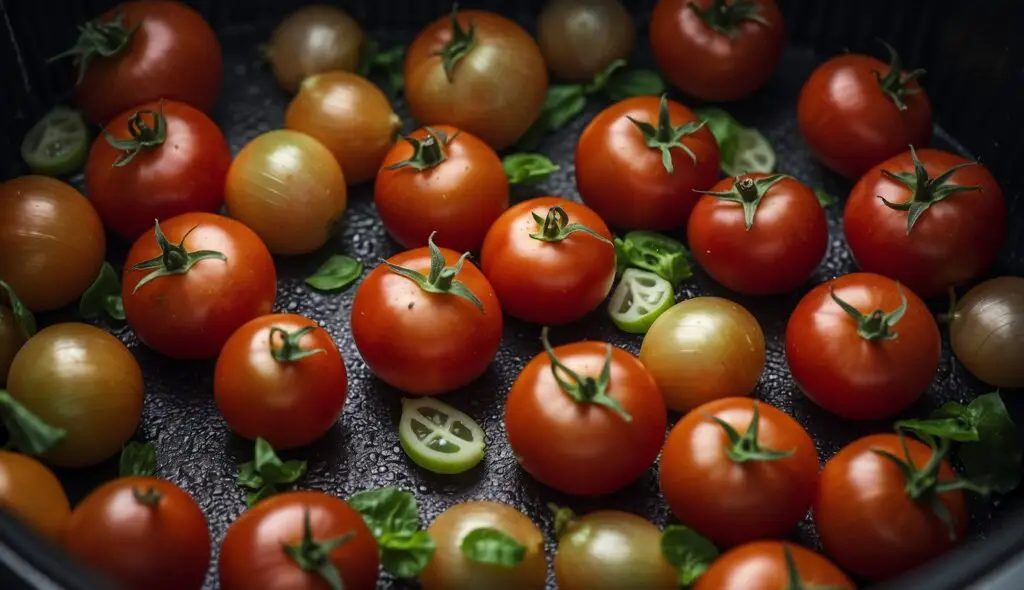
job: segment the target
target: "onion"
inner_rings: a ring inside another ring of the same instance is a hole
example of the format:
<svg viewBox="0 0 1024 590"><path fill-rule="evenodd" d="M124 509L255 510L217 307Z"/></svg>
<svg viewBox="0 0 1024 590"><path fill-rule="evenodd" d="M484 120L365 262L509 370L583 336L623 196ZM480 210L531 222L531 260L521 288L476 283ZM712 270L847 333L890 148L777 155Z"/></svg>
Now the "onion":
<svg viewBox="0 0 1024 590"><path fill-rule="evenodd" d="M364 40L364 33L358 23L343 10L327 5L311 5L295 11L283 20L274 31L269 44L268 55L274 75L281 86L289 92L295 93L301 82L308 76L334 70L353 71L357 69Z"/></svg>
<svg viewBox="0 0 1024 590"><path fill-rule="evenodd" d="M626 59L632 51L635 40L635 25L630 14L618 0L553 0L544 7L539 19L538 42L550 70L558 77L568 81L581 83L588 82L600 71L617 59Z"/></svg>
<svg viewBox="0 0 1024 590"><path fill-rule="evenodd" d="M981 380L996 387L1013 388L1024 387L1024 278L1007 276L988 280L973 288L963 297L949 322L951 346L955 355L969 371Z"/></svg>

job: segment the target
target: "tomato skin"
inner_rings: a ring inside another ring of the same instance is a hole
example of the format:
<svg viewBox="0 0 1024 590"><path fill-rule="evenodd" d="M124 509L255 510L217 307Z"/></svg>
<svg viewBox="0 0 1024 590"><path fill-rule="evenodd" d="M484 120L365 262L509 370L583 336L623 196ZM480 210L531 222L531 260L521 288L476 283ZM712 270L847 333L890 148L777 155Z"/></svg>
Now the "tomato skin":
<svg viewBox="0 0 1024 590"><path fill-rule="evenodd" d="M59 481L53 472L37 460L24 454L0 450L0 509L8 511L37 533L54 542L61 543L67 522L71 514L69 501Z"/></svg>
<svg viewBox="0 0 1024 590"><path fill-rule="evenodd" d="M221 547L219 567L219 579L222 590L326 590L329 586L314 572L304 572L282 549L282 544L293 544L301 541L304 530L304 514L308 509L314 539L321 541L341 536L351 532L354 536L330 554L331 561L340 571L346 590L372 590L377 583L379 563L378 545L359 513L342 500L320 492L303 491L279 494L262 501L241 515L228 529Z"/></svg>
<svg viewBox="0 0 1024 590"><path fill-rule="evenodd" d="M825 213L813 192L799 181L787 176L769 188L756 210L753 226L746 229L743 205L707 195L701 197L689 218L687 236L691 250L698 264L715 280L733 291L750 295L762 295L786 293L796 289L808 279L823 259L828 243L828 229ZM736 179L727 178L718 182L711 190L717 192L730 191ZM755 173L742 176L753 179L766 178L768 174Z"/></svg>
<svg viewBox="0 0 1024 590"><path fill-rule="evenodd" d="M136 284L151 271L131 269L135 264L162 255L153 229L140 236L129 251L124 268L122 292L127 322L144 343L164 355L180 359L206 359L215 357L232 333L247 321L270 312L276 296L276 271L270 253L255 233L237 221L210 213L189 213L162 222L161 227L169 242L177 244L190 231L184 245L189 251L214 250L225 254L227 261L210 259L198 261L187 273L160 277L135 290Z"/></svg>
<svg viewBox="0 0 1024 590"><path fill-rule="evenodd" d="M917 503L905 493L905 476L894 463L874 451L886 451L904 460L905 455L898 436L894 434L875 434L857 440L841 450L823 467L813 511L814 521L824 548L841 567L871 580L888 579L933 559L952 547L947 528L926 502ZM937 495L952 517L957 539L962 539L969 523L963 492L957 490ZM907 437L905 441L914 465L924 467L933 451L921 442ZM939 470L938 481L950 481L956 476L947 461L942 460Z"/></svg>
<svg viewBox="0 0 1024 590"><path fill-rule="evenodd" d="M761 87L768 81L775 69L782 52L784 37L784 22L775 0L755 0L761 9L758 13L770 26L748 21L741 22L731 37L713 30L696 13L691 4L707 9L713 0L660 0L651 14L650 41L656 63L667 80L687 94L706 101L725 101L743 98Z"/></svg>
<svg viewBox="0 0 1024 590"><path fill-rule="evenodd" d="M795 420L776 408L747 398L725 398L707 403L686 414L671 431L665 444L660 464L660 488L671 510L685 524L693 528L719 546L732 546L762 538L773 538L785 535L804 517L811 504L816 489L819 463L813 440ZM750 428L755 403L759 413L757 441L762 448L778 451L795 451L790 456L770 461L735 462L725 453L731 445L724 429L708 417L713 416L726 422L742 436Z"/></svg>
<svg viewBox="0 0 1024 590"><path fill-rule="evenodd" d="M113 480L96 489L75 508L68 523L65 539L65 549L75 558L101 571L128 588L140 590L197 590L202 587L210 561L211 542L206 519L193 498L173 483L154 477L137 476ZM146 494L151 489L162 496L153 507L140 502L134 493Z"/></svg>
<svg viewBox="0 0 1024 590"><path fill-rule="evenodd" d="M797 116L800 131L814 154L829 168L850 179L855 179L880 162L906 150L908 145L923 147L930 143L932 132L932 113L928 96L915 80L907 84L907 88L918 91L901 98L908 108L902 112L880 87L875 74L885 76L889 71L889 65L873 57L859 54L845 54L831 59L820 65L805 82L798 101Z"/></svg>
<svg viewBox="0 0 1024 590"><path fill-rule="evenodd" d="M99 20L107 23L122 13L125 28L138 27L126 49L111 57L97 56L90 64L83 79L75 87L75 101L90 121L103 125L122 112L141 104L163 99L185 102L207 113L211 112L220 90L223 66L220 44L212 29L199 13L181 2L162 0L137 0L119 5L102 15Z"/></svg>
<svg viewBox="0 0 1024 590"><path fill-rule="evenodd" d="M438 125L430 128L452 140L446 149L448 159L432 168L422 171L407 167L391 170L387 167L412 157L414 150L409 141L400 141L393 146L385 157L375 182L374 193L375 204L389 234L406 249L424 246L431 233L436 231L435 244L459 251L477 251L494 221L509 207L509 183L498 155L484 142L471 134L447 125ZM430 135L422 127L410 135L422 141Z"/></svg>
<svg viewBox="0 0 1024 590"><path fill-rule="evenodd" d="M629 422L613 410L597 404L577 402L560 388L551 371L551 363L546 353L541 353L531 360L516 379L507 397L504 420L510 446L524 470L543 484L565 493L582 496L606 495L633 482L651 466L660 451L667 422L667 410L656 383L637 358L626 351L613 347L608 395L617 401L633 419ZM563 364L582 376L599 377L610 345L598 342L578 342L553 348L555 355Z"/></svg>
<svg viewBox="0 0 1024 590"><path fill-rule="evenodd" d="M313 320L293 314L275 314L256 318L243 325L227 340L218 357L214 377L214 396L219 410L233 431L247 439L265 438L275 449L284 450L304 446L323 436L336 422L346 400L347 390L347 376L343 358L330 335ZM306 350L322 349L324 352L290 362L280 362L273 357L271 346L281 347L281 334L271 338L271 328L279 328L291 333L306 327L317 328L300 339L299 345Z"/></svg>
<svg viewBox="0 0 1024 590"><path fill-rule="evenodd" d="M86 170L86 185L90 200L106 226L125 239L133 240L153 226L153 219L166 219L189 212L215 212L222 206L226 176L232 160L228 143L215 123L199 110L176 100L150 103L131 108L109 122L105 131L120 139L128 139L129 120L137 111L148 110L162 112L167 122L167 134L163 145L139 153L124 167L113 167L125 154L111 146L104 135L100 135L93 141Z"/></svg>
<svg viewBox="0 0 1024 590"><path fill-rule="evenodd" d="M696 583L693 590L776 590L789 587L790 575L787 569L784 548L789 550L804 588L840 588L855 590L856 586L843 572L826 558L802 546L786 542L774 541L755 541L729 550L716 559Z"/></svg>
<svg viewBox="0 0 1024 590"><path fill-rule="evenodd" d="M949 287L970 282L979 277L994 261L1004 240L1007 226L1006 204L999 185L983 165L976 164L957 171L952 177L950 185L981 186L980 190L955 193L928 208L917 220L907 236L907 212L894 210L883 204L880 196L894 203L905 203L913 198L911 191L900 183L882 174L882 170L913 173L914 167L909 150L879 164L866 173L853 188L844 210L844 232L853 257L862 270L881 274L898 280L923 298L945 295ZM940 150L924 149L916 152L931 179L954 166L971 160Z"/></svg>
<svg viewBox="0 0 1024 590"><path fill-rule="evenodd" d="M488 232L481 250L481 266L494 288L505 312L509 315L535 324L558 325L569 323L581 318L601 305L611 289L615 273L615 247L592 236L577 232L558 242L549 242L529 237L540 229L532 214L544 217L553 206L561 207L568 215L570 223L579 223L595 231L610 241L613 237L607 226L595 212L583 205L558 197L540 197L516 204L497 219Z"/></svg>
<svg viewBox="0 0 1024 590"><path fill-rule="evenodd" d="M705 127L683 138L682 143L696 155L696 166L683 149L671 148L674 172L670 175L664 167L660 150L648 146L640 129L628 117L657 126L660 101L658 97L647 96L630 98L612 105L594 117L581 134L575 153L575 177L582 200L614 228L665 230L684 225L700 195L692 191L709 189L719 178L719 153L717 144L711 132ZM674 101L668 101L671 125L678 126L699 120L690 109Z"/></svg>
<svg viewBox="0 0 1024 590"><path fill-rule="evenodd" d="M492 287L481 271L467 259L455 278L476 295L483 305L483 312L468 300L452 294L427 293L411 280L392 272L383 264L375 268L362 282L353 301L351 322L352 336L363 359L377 377L395 388L412 395L439 395L467 384L482 375L494 359L500 344L503 323L501 307ZM400 253L387 260L392 263L427 275L429 271L429 250L425 247ZM460 253L441 247L447 267L451 267L458 261Z"/></svg>

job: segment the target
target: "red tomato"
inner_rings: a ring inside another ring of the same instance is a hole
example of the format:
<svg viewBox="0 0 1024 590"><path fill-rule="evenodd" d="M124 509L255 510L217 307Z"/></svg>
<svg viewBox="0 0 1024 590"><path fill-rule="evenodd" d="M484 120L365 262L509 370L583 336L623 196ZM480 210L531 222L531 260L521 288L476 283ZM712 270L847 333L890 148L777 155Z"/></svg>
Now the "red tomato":
<svg viewBox="0 0 1024 590"><path fill-rule="evenodd" d="M55 543L61 543L71 513L68 499L60 482L52 471L36 459L20 453L0 450L0 508L6 513L12 515L40 535Z"/></svg>
<svg viewBox="0 0 1024 590"><path fill-rule="evenodd" d="M844 232L853 256L862 270L879 273L901 281L924 298L945 294L949 287L967 283L979 277L995 260L1004 239L1007 225L1006 206L999 185L985 167L973 160L938 150L926 149L917 152L909 151L883 162L866 173L854 187L846 204L844 215ZM911 225L909 212L924 209Z"/></svg>
<svg viewBox="0 0 1024 590"><path fill-rule="evenodd" d="M751 590L810 589L822 588L855 590L856 586L843 572L823 556L798 545L777 541L756 541L735 548L718 557L697 581L694 590Z"/></svg>
<svg viewBox="0 0 1024 590"><path fill-rule="evenodd" d="M700 195L693 191L709 189L719 178L719 153L717 144L709 129L697 127L700 123L695 114L680 103L648 96L631 98L610 106L593 118L581 135L575 151L575 175L581 199L613 227L624 229L670 229L684 225ZM660 130L667 134L685 131L679 142L665 141L654 147L647 142L659 142L654 131ZM666 167L663 158L665 150L670 154L671 167Z"/></svg>
<svg viewBox="0 0 1024 590"><path fill-rule="evenodd" d="M517 378L508 394L505 410L505 428L512 451L524 470L542 483L565 493L583 496L604 495L618 490L634 481L652 465L661 448L667 421L667 409L656 382L636 357L624 350L599 342L581 342L550 348L544 328L542 339L546 350L529 362Z"/></svg>
<svg viewBox="0 0 1024 590"><path fill-rule="evenodd" d="M355 296L352 308L352 335L362 357L374 374L393 387L412 395L439 395L467 384L482 375L493 360L499 347L502 333L502 310L488 279L470 262L461 260L458 252L438 248L431 246L398 253L376 268L364 279ZM432 251L445 264L431 268ZM479 306L463 295L468 293L478 300ZM419 276L419 281L408 277L409 271Z"/></svg>
<svg viewBox="0 0 1024 590"><path fill-rule="evenodd" d="M921 442L891 434L875 434L854 441L830 459L821 472L818 491L813 510L815 524L824 549L834 558L837 564L858 575L875 581L890 578L931 560L947 550L965 534L968 520L963 493L959 490L936 493L935 485L954 480L956 475L946 460L930 463L935 451ZM903 462L909 461L915 466L910 481L893 461L879 452L888 453ZM949 512L949 524L941 519L931 502L932 494Z"/></svg>
<svg viewBox="0 0 1024 590"><path fill-rule="evenodd" d="M406 249L424 246L432 232L436 231L435 243L460 251L478 251L489 228L508 206L509 184L500 159L488 145L474 136L446 124L426 129L418 129L397 144L387 153L376 179L374 194L377 209L390 235Z"/></svg>
<svg viewBox="0 0 1024 590"><path fill-rule="evenodd" d="M868 55L846 54L832 58L818 67L804 84L798 101L797 114L800 130L815 156L831 169L851 179L856 179L874 165L905 150L908 145L925 146L930 142L932 131L932 113L928 97L916 80L924 71L905 72L896 51L888 46L892 60L888 65Z"/></svg>
<svg viewBox="0 0 1024 590"><path fill-rule="evenodd" d="M505 312L514 317L538 324L558 325L575 321L598 307L609 293L615 276L615 255L610 232L600 217L587 207L559 197L541 197L519 203L503 214L488 231L481 253L481 266L494 288ZM591 231L565 231L573 229L567 224L579 224ZM546 220L539 224L534 215Z"/></svg>
<svg viewBox="0 0 1024 590"><path fill-rule="evenodd" d="M280 494L262 501L239 517L229 528L220 547L219 579L222 590L323 590L329 587L315 568L326 567L337 570L346 590L372 590L376 587L379 565L378 544L359 513L342 500L320 492L305 491ZM317 559L317 555L328 542L347 537L345 541L327 553L327 559ZM292 557L283 547L302 548L306 536L311 542L300 558ZM299 559L307 561L309 567L301 567Z"/></svg>
<svg viewBox="0 0 1024 590"><path fill-rule="evenodd" d="M89 197L105 226L127 239L133 240L153 226L153 219L167 219L188 212L216 212L222 206L226 176L232 160L228 144L218 127L203 113L184 103L172 101L144 104L121 114L108 124L104 135L98 136L92 145L86 170L86 186ZM110 139L115 137L119 144L116 148Z"/></svg>
<svg viewBox="0 0 1024 590"><path fill-rule="evenodd" d="M708 101L736 100L753 92L765 84L774 72L783 48L784 26L782 16L774 0L659 0L651 16L650 40L656 62L663 75L686 94Z"/></svg>
<svg viewBox="0 0 1024 590"><path fill-rule="evenodd" d="M79 79L75 89L76 102L91 122L103 125L119 114L138 105L162 99L169 99L187 103L207 113L211 111L218 95L222 79L221 47L212 29L199 13L181 2L162 0L137 0L119 5L84 26L78 44L64 55L74 56Z"/></svg>
<svg viewBox="0 0 1024 590"><path fill-rule="evenodd" d="M250 440L262 437L278 450L291 449L309 444L326 433L336 422L346 400L347 376L344 361L331 336L313 320L293 314L278 314L259 317L243 325L224 344L217 361L214 379L214 395L219 411L232 429L241 436Z"/></svg>
<svg viewBox="0 0 1024 590"><path fill-rule="evenodd" d="M869 273L854 273L837 278L814 288L798 303L789 320L786 333L786 357L794 380L807 396L829 412L854 420L878 420L894 416L912 404L929 386L936 372L941 354L939 330L934 319L922 300L907 288L888 278ZM861 319L856 319L833 298L846 302Z"/></svg>
<svg viewBox="0 0 1024 590"><path fill-rule="evenodd" d="M179 359L203 359L215 357L232 334L249 320L270 312L276 297L276 271L270 253L255 233L237 221L211 213L190 213L175 217L158 226L165 238L162 245L154 229L140 236L128 253L124 269L122 292L126 319L141 341L162 354ZM155 261L141 269L133 268L148 261ZM144 282L151 273L164 273Z"/></svg>
<svg viewBox="0 0 1024 590"><path fill-rule="evenodd" d="M693 528L719 546L732 546L757 539L778 537L786 534L806 515L815 493L819 466L814 442L800 424L780 410L755 400L734 397L711 401L689 412L672 429L665 444L660 464L660 481L661 491L672 511L684 524ZM729 425L734 432L730 434L720 421Z"/></svg>
<svg viewBox="0 0 1024 590"><path fill-rule="evenodd" d="M823 259L828 243L827 221L822 207L812 191L793 177L755 173L742 176L739 181L729 178L723 179L710 190L718 194L701 196L689 219L687 232L690 248L698 264L714 279L728 288L743 294L756 295L779 294L794 290L807 280Z"/></svg>
<svg viewBox="0 0 1024 590"><path fill-rule="evenodd" d="M107 483L95 490L72 511L65 535L65 549L75 558L97 569L128 588L142 590L197 590L203 586L210 560L211 541L206 519L193 498L174 484L154 477L138 476L118 479Z"/></svg>

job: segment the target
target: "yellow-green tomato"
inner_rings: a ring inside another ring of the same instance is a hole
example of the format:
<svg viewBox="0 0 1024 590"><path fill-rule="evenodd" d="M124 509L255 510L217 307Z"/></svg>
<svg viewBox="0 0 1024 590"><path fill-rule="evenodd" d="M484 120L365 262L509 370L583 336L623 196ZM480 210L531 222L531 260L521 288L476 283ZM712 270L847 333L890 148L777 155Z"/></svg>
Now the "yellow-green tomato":
<svg viewBox="0 0 1024 590"><path fill-rule="evenodd" d="M0 305L0 388L5 386L10 367L16 354L24 343L25 339L12 310L4 305Z"/></svg>
<svg viewBox="0 0 1024 590"><path fill-rule="evenodd" d="M716 297L697 297L676 304L654 322L643 341L639 358L657 382L669 409L684 412L716 399L751 395L758 382L765 362L765 338L757 321L745 308L734 302Z"/></svg>
<svg viewBox="0 0 1024 590"><path fill-rule="evenodd" d="M1011 388L1024 387L1024 278L1008 276L985 281L969 291L960 302L949 323L950 344L957 358L973 374L981 380L996 387Z"/></svg>

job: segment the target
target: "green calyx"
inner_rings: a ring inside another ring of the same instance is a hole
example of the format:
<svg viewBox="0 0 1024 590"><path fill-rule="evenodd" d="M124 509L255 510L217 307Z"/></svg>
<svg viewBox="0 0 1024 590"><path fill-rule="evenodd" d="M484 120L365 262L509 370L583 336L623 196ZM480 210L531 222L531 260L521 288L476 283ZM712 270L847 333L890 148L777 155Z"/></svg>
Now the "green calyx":
<svg viewBox="0 0 1024 590"><path fill-rule="evenodd" d="M894 311L886 312L880 309L876 309L866 315L861 312L835 294L834 289L830 287L830 295L834 302L838 305L852 318L857 322L858 334L867 341L892 340L897 338L898 334L890 330L903 316L907 308L908 302L901 288L897 282L897 287L902 302Z"/></svg>
<svg viewBox="0 0 1024 590"><path fill-rule="evenodd" d="M387 170L395 170L408 167L418 171L428 170L437 166L446 161L448 157L447 148L458 136L460 132L454 133L451 137L447 137L445 133L436 131L429 127L425 127L429 137L421 140L412 136L403 137L413 148L413 154L410 158L395 163L386 167Z"/></svg>
<svg viewBox="0 0 1024 590"><path fill-rule="evenodd" d="M712 0L707 8L702 8L695 2L690 2L689 6L704 22L708 26L718 33L732 37L743 22L753 22L771 29L770 23L761 14L762 7L755 0L734 0L730 2L726 0Z"/></svg>
<svg viewBox="0 0 1024 590"><path fill-rule="evenodd" d="M446 267L444 256L434 243L433 238L436 232L432 232L428 239L428 245L430 253L430 270L427 276L413 270L399 266L385 260L381 260L391 271L415 282L422 290L431 293L455 295L469 301L484 314L484 308L482 303L473 292L460 281L455 280L455 276L460 272L465 259L469 256L469 252L463 253L453 267Z"/></svg>
<svg viewBox="0 0 1024 590"><path fill-rule="evenodd" d="M81 83L93 59L100 57L109 57L119 54L127 48L139 26L138 24L130 28L126 28L123 21L124 17L123 13L117 13L112 20L105 22L96 19L79 26L79 36L74 46L67 50L49 59L47 63L72 56L79 69L77 83Z"/></svg>
<svg viewBox="0 0 1024 590"><path fill-rule="evenodd" d="M137 292L142 286L160 277L186 273L197 263L203 260L212 259L227 262L227 257L219 251L205 250L190 252L184 247L184 242L188 237L198 226L192 227L182 238L178 244L170 243L162 231L158 219L155 223L155 237L162 252L160 256L135 264L131 270L153 270L139 281L132 292Z"/></svg>
<svg viewBox="0 0 1024 590"><path fill-rule="evenodd" d="M697 162L695 154L686 146L682 143L682 139L696 132L705 125L703 121L689 123L676 127L671 124L669 113L667 95L662 94L661 99L657 126L642 122L628 116L627 117L643 134L646 145L651 148L660 150L662 155L662 163L666 171L670 174L674 173L674 168L671 155L671 149L676 148L683 150L690 158L695 166Z"/></svg>
<svg viewBox="0 0 1024 590"><path fill-rule="evenodd" d="M783 590L845 590L845 587L816 585L805 583L800 576L795 559L787 545L784 542L782 545L787 574L787 582Z"/></svg>
<svg viewBox="0 0 1024 590"><path fill-rule="evenodd" d="M150 487L144 490L137 488L132 488L132 494L135 500L140 504L152 508L157 506L164 495L152 487Z"/></svg>
<svg viewBox="0 0 1024 590"><path fill-rule="evenodd" d="M893 173L887 170L882 170L882 174L906 186L911 192L913 196L910 200L900 203L893 203L879 195L878 198L888 207L895 210L908 212L907 229L908 236L921 215L933 205L957 193L982 190L981 186L973 185L967 186L954 184L950 184L951 177L959 170L978 163L972 161L961 163L950 168L935 178L929 178L928 173L918 157L914 148L910 146L911 157L914 165L914 173L900 172Z"/></svg>
<svg viewBox="0 0 1024 590"><path fill-rule="evenodd" d="M546 216L542 217L536 213L532 213L533 218L539 226L539 231L529 234L531 238L548 242L560 242L575 233L583 233L591 236L609 245L613 245L611 241L594 230L579 223L570 223L567 212L561 207L556 205L550 208Z"/></svg>
<svg viewBox="0 0 1024 590"><path fill-rule="evenodd" d="M730 445L726 450L727 455L734 463L743 463L751 461L774 461L791 456L795 451L793 450L779 451L763 447L758 443L759 423L759 410L756 400L753 404L753 411L751 421L746 431L742 436L729 424L717 416L707 415L706 417L719 425L726 433Z"/></svg>
<svg viewBox="0 0 1024 590"><path fill-rule="evenodd" d="M924 69L917 69L910 71L904 71L901 58L893 46L883 40L877 40L885 46L890 56L890 60L887 73L883 76L876 70L875 76L880 88L890 99L900 111L906 111L908 107L904 102L904 98L921 92L921 87L909 87L910 83L926 73Z"/></svg>
<svg viewBox="0 0 1024 590"><path fill-rule="evenodd" d="M696 192L712 196L724 201L734 202L742 206L744 211L745 227L748 232L752 228L757 209L767 192L778 182L786 177L782 173L754 180L748 177L741 178L737 176L734 181L733 188L727 191L718 192L706 191L696 191Z"/></svg>
<svg viewBox="0 0 1024 590"><path fill-rule="evenodd" d="M574 400L579 403L594 404L603 406L610 409L619 415L627 423L632 421L631 415L622 407L618 401L610 397L607 392L610 382L610 376L612 352L612 345L607 345L607 354L600 374L598 378L580 375L567 367L558 359L548 340L548 327L544 326L541 332L541 340L545 351L551 364L551 372L559 386L564 391Z"/></svg>
<svg viewBox="0 0 1024 590"><path fill-rule="evenodd" d="M0 389L0 421L6 430L9 438L8 445L21 452L28 455L39 456L56 447L67 437L67 430L52 426L26 408L3 389Z"/></svg>
<svg viewBox="0 0 1024 590"><path fill-rule="evenodd" d="M301 345L301 338L317 329L313 326L307 326L291 332L275 326L270 328L269 333L271 352L274 359L279 362L295 362L314 355L327 352L324 348L310 349L304 349ZM279 346L274 346L274 337L277 333L281 337Z"/></svg>
<svg viewBox="0 0 1024 590"><path fill-rule="evenodd" d="M468 29L463 29L458 21L458 6L457 2L453 4L450 20L451 24L451 38L437 54L441 57L445 73L449 83L453 82L454 70L456 64L472 50L476 43L475 26L471 20Z"/></svg>
<svg viewBox="0 0 1024 590"><path fill-rule="evenodd" d="M158 147L163 144L166 138L166 119L162 112L162 100L161 102L160 111L144 110L135 112L129 119L128 127L130 139L117 139L108 131L104 130L106 141L115 149L123 152L121 156L114 162L113 167L123 167L129 164L140 152ZM147 124L143 115L151 116L152 125Z"/></svg>
<svg viewBox="0 0 1024 590"><path fill-rule="evenodd" d="M283 543L282 548L285 554L295 562L302 571L316 573L333 590L344 590L345 586L340 571L330 558L331 553L352 539L356 535L352 530L340 536L324 540L316 540L313 536L310 511L307 507L304 513L302 540L292 544Z"/></svg>

